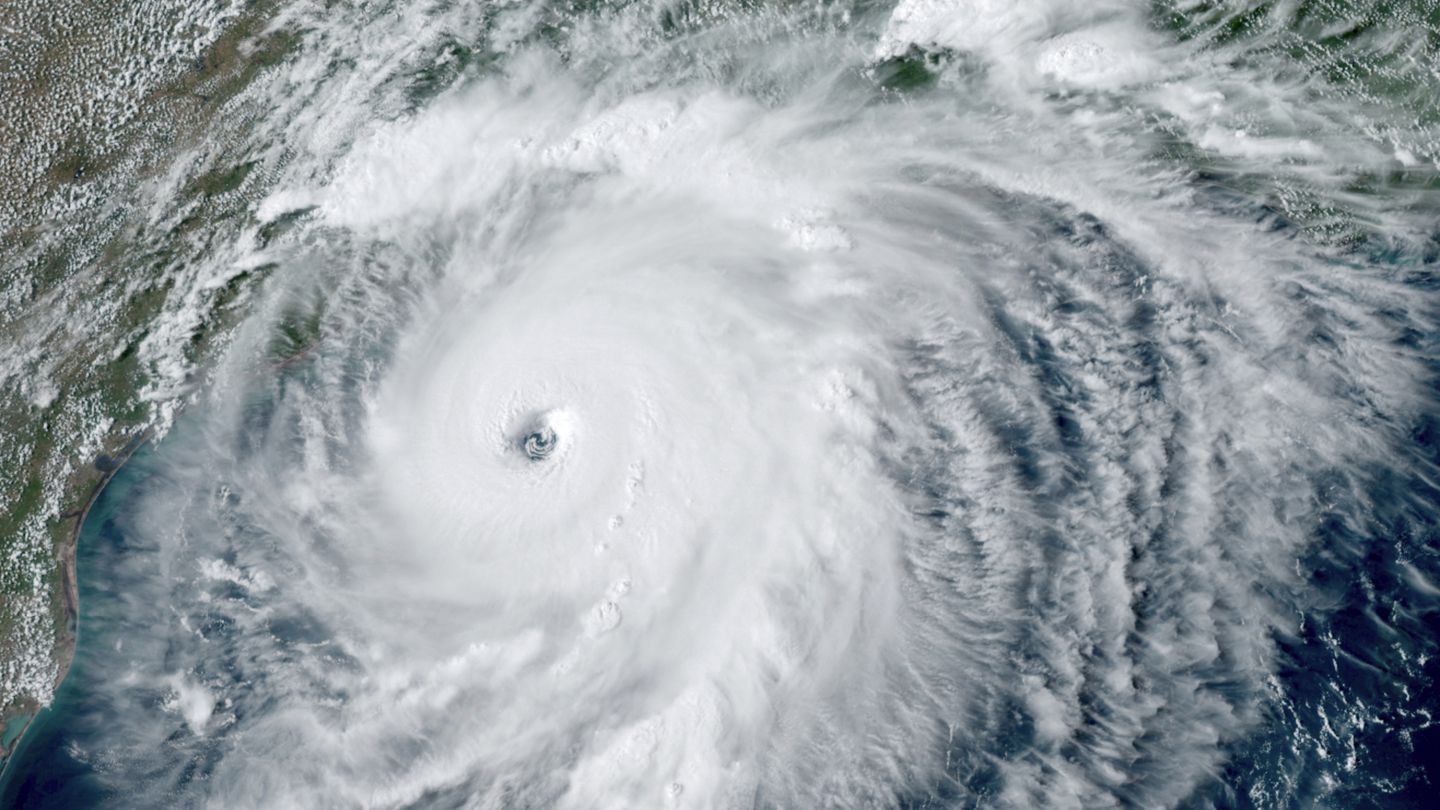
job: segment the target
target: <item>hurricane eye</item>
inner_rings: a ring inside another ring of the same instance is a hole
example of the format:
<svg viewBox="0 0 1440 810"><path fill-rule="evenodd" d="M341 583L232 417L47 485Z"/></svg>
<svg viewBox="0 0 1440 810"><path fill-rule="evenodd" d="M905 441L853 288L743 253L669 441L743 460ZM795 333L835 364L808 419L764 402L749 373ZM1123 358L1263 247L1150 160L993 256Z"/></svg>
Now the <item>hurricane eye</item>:
<svg viewBox="0 0 1440 810"><path fill-rule="evenodd" d="M554 431L551 427L543 425L538 427L524 436L521 443L521 448L528 458L534 461L541 461L549 457L557 447L558 439Z"/></svg>

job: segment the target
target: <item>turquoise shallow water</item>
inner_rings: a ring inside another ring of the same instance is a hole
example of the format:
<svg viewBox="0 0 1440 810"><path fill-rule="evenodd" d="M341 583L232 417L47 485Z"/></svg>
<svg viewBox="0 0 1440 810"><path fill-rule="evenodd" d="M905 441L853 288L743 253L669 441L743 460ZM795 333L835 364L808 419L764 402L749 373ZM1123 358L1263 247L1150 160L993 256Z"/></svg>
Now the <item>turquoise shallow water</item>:
<svg viewBox="0 0 1440 810"><path fill-rule="evenodd" d="M1433 780L1440 776L1440 728L1430 720L1434 694L1420 688L1440 675L1440 598L1424 589L1422 577L1434 575L1434 563L1427 555L1437 536L1437 490L1398 466L1358 476L1366 488L1336 502L1336 518L1319 524L1312 552L1300 561L1308 591L1295 605L1304 612L1298 633L1277 636L1279 661L1264 719L1252 732L1227 743L1224 769L1178 806L1257 808L1297 807L1424 808L1431 806ZM76 662L53 704L36 718L0 786L0 806L19 808L190 806L225 801L207 788L212 770L238 751L223 729L199 739L172 723L170 733L135 741L137 750L115 734L138 714L162 719L173 711L173 697L164 686L117 690L136 671L126 645L146 644L162 660L173 652L148 622L170 612L152 596L167 567L157 545L136 532L137 515L177 485L165 472L185 455L188 423L160 444L142 450L114 477L96 503L82 531L78 553L82 607ZM996 772L955 770L956 783L940 782L926 794L894 797L896 808L983 807L983 797L1000 787ZM1034 742L1032 725L1022 714L1018 722L1001 724L995 736L977 744L991 756L1012 756ZM271 623L269 631L297 649L323 643L328 631L312 623L291 619ZM1414 430L1416 463L1440 453L1440 422L1422 421ZM217 642L242 639L237 626L218 612L206 621L205 633ZM957 743L952 755L957 762L973 755L975 742ZM1343 510L1365 508L1366 515L1347 527ZM445 806L449 801L428 797L405 806ZM247 691L263 673L236 674ZM1337 758L1346 770L1341 785L1333 777ZM239 588L228 596L248 600Z"/></svg>
<svg viewBox="0 0 1440 810"><path fill-rule="evenodd" d="M233 107L238 125L156 181L126 267L173 261L166 282L119 275L162 313L105 345L145 374L147 401L180 423L120 470L81 529L79 647L71 676L20 746L0 797L13 807L468 808L788 810L792 808L1425 807L1436 780L1440 613L1440 242L1428 38L1433 3L1405 16L1343 4L1185 4L907 0L901 4L421 2L283 5L274 50ZM171 233L188 253L144 243L155 232Z"/></svg>
<svg viewBox="0 0 1440 810"><path fill-rule="evenodd" d="M110 480L93 505L80 534L77 547L78 585L81 602L75 661L50 706L38 713L9 761L0 788L0 807L97 807L114 800L94 781L95 763L86 760L75 744L96 731L96 725L111 708L96 704L96 684L120 675L107 655L128 633L113 597L116 578L115 559L124 553L123 524L127 508L133 508L138 490L152 477L153 448L141 448Z"/></svg>
<svg viewBox="0 0 1440 810"><path fill-rule="evenodd" d="M5 725L3 736L0 736L0 745L8 749L17 737L23 732L31 717L22 715L13 719Z"/></svg>

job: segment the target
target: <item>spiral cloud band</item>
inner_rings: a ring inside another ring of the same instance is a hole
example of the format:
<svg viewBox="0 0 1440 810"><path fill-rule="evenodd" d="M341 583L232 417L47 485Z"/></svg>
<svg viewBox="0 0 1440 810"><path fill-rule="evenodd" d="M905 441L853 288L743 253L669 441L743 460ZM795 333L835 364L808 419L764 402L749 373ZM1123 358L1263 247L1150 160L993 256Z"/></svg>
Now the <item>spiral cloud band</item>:
<svg viewBox="0 0 1440 810"><path fill-rule="evenodd" d="M235 248L240 266L280 266L195 407L136 469L137 482L91 564L107 573L87 626L110 646L79 662L91 700L69 751L113 804L234 807L733 808L1272 806L1334 794L1366 723L1404 727L1413 710L1391 687L1297 686L1303 650L1328 650L1325 667L1359 654L1324 627L1342 600L1321 581L1370 554L1380 512L1422 526L1432 465L1414 446L1435 394L1416 335L1433 331L1434 302L1402 270L1319 247L1265 216L1263 206L1173 163L1166 144L1188 139L1245 171L1277 161L1326 189L1328 166L1371 159L1324 108L1280 87L1265 107L1248 95L1266 69L1211 62L1146 25L1130 4L906 2L894 9L688 7L688 24L630 5L547 29L517 5L483 22L499 66L413 108L373 111L396 59L386 36L421 38L416 25L467 25L434 9L314 24L325 37L284 74L310 105L274 112L277 138L302 150L256 210L257 222L284 234ZM282 364L266 359L277 326L313 310L318 339ZM1252 120L1334 136L1234 139L1233 107ZM1399 589L1434 600L1424 555L1411 549ZM1410 211L1375 207L1363 216L1407 245ZM1418 609L1370 612L1391 637L1417 632ZM1418 674L1377 651L1371 669ZM930 84L899 86L917 68Z"/></svg>

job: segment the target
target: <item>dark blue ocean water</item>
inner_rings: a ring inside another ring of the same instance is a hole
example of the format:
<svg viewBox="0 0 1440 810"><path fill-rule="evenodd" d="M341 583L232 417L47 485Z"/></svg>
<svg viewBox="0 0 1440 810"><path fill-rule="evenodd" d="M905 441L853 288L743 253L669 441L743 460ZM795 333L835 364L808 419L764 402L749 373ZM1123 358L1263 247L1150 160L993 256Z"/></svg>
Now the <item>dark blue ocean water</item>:
<svg viewBox="0 0 1440 810"><path fill-rule="evenodd" d="M97 765L82 753L91 741L104 736L106 719L119 712L144 710L148 707L113 706L103 699L104 691L95 689L97 682L116 676L115 642L125 639L127 628L124 594L134 575L123 573L134 542L125 529L128 511L136 507L158 464L153 446L142 447L111 479L94 503L81 530L77 550L77 577L81 605L77 646L73 665L50 706L37 715L6 767L0 786L0 808L83 808L124 804L123 797L108 795L96 777Z"/></svg>
<svg viewBox="0 0 1440 810"><path fill-rule="evenodd" d="M1385 469L1353 471L1315 482L1332 505L1303 564L1310 592L1283 597L1308 608L1299 634L1276 639L1280 653L1264 724L1251 735L1230 745L1227 766L1183 806L1197 808L1432 808L1440 805L1440 599L1425 583L1440 582L1440 497L1433 474L1440 465L1440 416L1431 416L1414 426L1412 455ZM37 717L8 766L0 791L0 807L41 810L137 806L130 795L112 786L175 779L173 766L154 773L135 772L95 754L113 746L117 717L163 712L164 690L150 690L148 700L116 706L110 696L137 692L102 688L125 675L123 649L127 638L143 635L135 624L158 606L137 604L135 595L156 592L143 581L159 575L154 545L135 532L133 514L151 490L166 486L164 443L141 450L112 480L96 502L81 532L78 554L81 606L78 648L73 667L51 706ZM1031 735L1022 711L1010 729L984 751L955 749L953 773L929 795L896 799L897 808L983 807L998 790L998 775L986 758L1019 755ZM198 748L188 744L157 752L158 759L189 758L178 784L172 784L177 808L199 802L210 762L224 754L219 742ZM211 796L209 806L224 806L223 796Z"/></svg>

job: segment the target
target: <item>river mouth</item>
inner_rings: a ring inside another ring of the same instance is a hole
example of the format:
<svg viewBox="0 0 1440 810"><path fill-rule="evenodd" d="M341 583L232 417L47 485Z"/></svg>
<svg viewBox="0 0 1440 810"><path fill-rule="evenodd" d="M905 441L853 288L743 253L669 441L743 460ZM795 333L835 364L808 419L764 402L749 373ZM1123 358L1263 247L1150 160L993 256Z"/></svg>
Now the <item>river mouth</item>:
<svg viewBox="0 0 1440 810"><path fill-rule="evenodd" d="M1133 4L906 2L888 6L393 3L326 11L297 3L276 20L297 39L247 86L247 160L194 186L242 213L176 218L201 246L173 312L133 340L150 401L167 403L163 437L116 472L80 533L80 639L74 672L18 749L2 793L16 807L957 807L1278 805L1417 800L1435 750L1420 686L1434 675L1437 335L1425 130L1397 97L1392 109L1293 55L1312 23L1261 15L1233 30L1195 10ZM228 288L229 328L195 373L201 301Z"/></svg>

